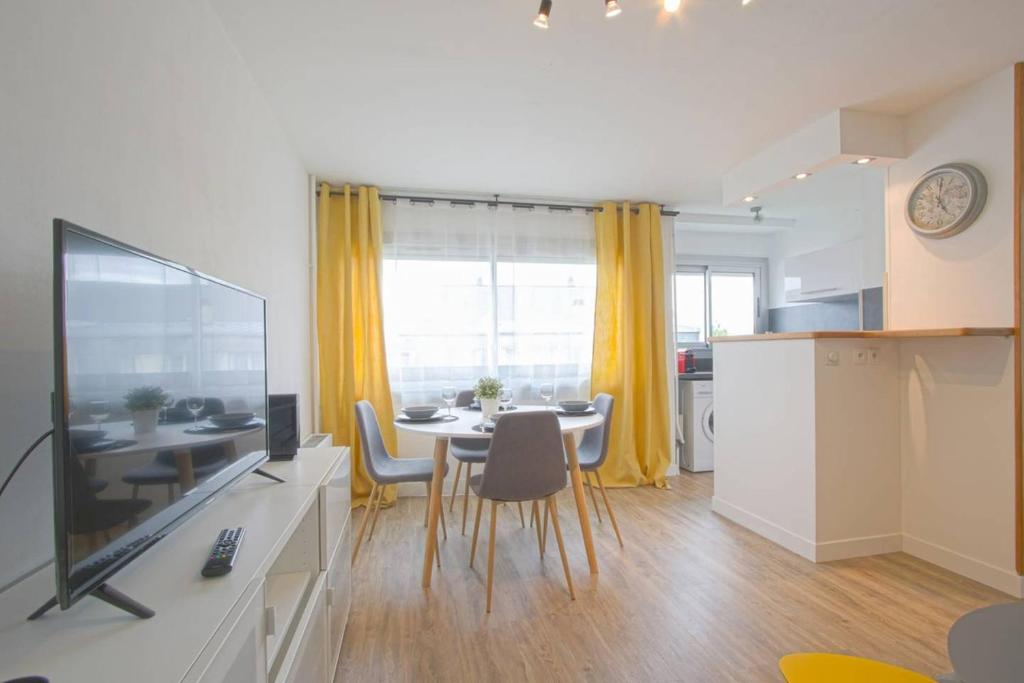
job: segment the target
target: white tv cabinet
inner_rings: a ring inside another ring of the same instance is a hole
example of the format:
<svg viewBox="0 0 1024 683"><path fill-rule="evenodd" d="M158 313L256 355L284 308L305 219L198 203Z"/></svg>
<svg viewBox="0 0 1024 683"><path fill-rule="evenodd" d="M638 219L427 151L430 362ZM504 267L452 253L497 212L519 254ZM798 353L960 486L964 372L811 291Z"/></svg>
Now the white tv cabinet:
<svg viewBox="0 0 1024 683"><path fill-rule="evenodd" d="M109 580L112 585L155 610L157 616L143 621L87 596L65 612L54 610L35 622L25 617L54 593L53 566L48 566L0 595L0 681L27 675L46 676L52 683L140 681L178 683L331 683L337 663L349 611L351 554L349 449L323 447L300 450L295 461L266 463L264 469L286 480L282 485L250 474ZM199 572L220 528L245 526L247 531L231 574L206 580Z"/></svg>

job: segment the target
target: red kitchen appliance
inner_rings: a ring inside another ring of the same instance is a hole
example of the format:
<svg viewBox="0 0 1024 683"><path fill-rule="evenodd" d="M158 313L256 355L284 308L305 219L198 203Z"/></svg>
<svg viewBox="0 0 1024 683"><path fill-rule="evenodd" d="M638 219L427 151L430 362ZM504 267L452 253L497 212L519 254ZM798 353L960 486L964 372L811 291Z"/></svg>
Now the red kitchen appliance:
<svg viewBox="0 0 1024 683"><path fill-rule="evenodd" d="M677 372L680 374L692 373L697 371L695 355L691 349L677 349Z"/></svg>

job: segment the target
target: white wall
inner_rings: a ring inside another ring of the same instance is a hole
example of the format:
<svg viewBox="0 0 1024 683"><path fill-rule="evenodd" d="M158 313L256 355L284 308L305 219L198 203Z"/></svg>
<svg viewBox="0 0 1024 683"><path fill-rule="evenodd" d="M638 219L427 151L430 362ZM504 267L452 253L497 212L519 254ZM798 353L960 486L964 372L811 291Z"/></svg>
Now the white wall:
<svg viewBox="0 0 1024 683"><path fill-rule="evenodd" d="M936 328L954 326L1007 326L1013 323L1013 146L1013 68L1009 68L955 93L907 118L906 132L909 158L891 167L887 199L889 230L888 239L890 280L888 310L889 328ZM986 176L989 196L986 207L976 222L963 233L943 241L921 238L909 229L904 214L905 199L914 181L931 168L948 162L965 162L977 166Z"/></svg>
<svg viewBox="0 0 1024 683"><path fill-rule="evenodd" d="M0 150L0 229L4 246L0 253L4 324L0 328L0 474L6 476L20 452L50 425L49 395L52 387L51 220L60 216L258 292L269 298L269 390L301 393L303 430L309 432L310 394L307 179L304 170L206 0L186 0L170 3L151 0L95 0L85 3L44 0L5 1L0 29ZM0 586L48 560L53 550L49 445L29 459L0 503Z"/></svg>
<svg viewBox="0 0 1024 683"><path fill-rule="evenodd" d="M891 168L887 198L889 267L888 316L890 328L934 328L968 326L1012 326L1013 322L1013 154L1013 83L1012 66L913 114L906 120L909 157ZM902 345L900 369L904 550L1019 596L1024 585L1014 569L1013 356L1011 339L963 339L959 340L905 340ZM949 161L975 164L987 177L989 193L987 206L975 224L961 234L945 240L925 240L908 229L903 206L912 183L927 170Z"/></svg>
<svg viewBox="0 0 1024 683"><path fill-rule="evenodd" d="M904 340L901 347L900 384L904 550L1020 597L1023 585L1015 570L1013 403L1013 343L1011 338L964 338L960 339Z"/></svg>
<svg viewBox="0 0 1024 683"><path fill-rule="evenodd" d="M716 343L712 345L715 364L714 399L715 435L715 485L713 509L799 554L813 560L815 556L816 523L815 476L815 340L769 341ZM767 387L767 391L752 391L751 387Z"/></svg>
<svg viewBox="0 0 1024 683"><path fill-rule="evenodd" d="M774 251L775 234L771 233L767 234L728 232L695 231L687 228L685 224L678 224L675 233L675 250L677 255L683 257L706 256L756 258L768 258Z"/></svg>

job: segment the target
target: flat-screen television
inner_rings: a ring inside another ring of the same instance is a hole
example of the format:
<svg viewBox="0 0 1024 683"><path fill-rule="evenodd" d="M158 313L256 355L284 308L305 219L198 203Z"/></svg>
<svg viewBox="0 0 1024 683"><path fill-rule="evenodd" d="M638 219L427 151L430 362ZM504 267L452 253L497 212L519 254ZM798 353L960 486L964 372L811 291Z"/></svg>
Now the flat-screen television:
<svg viewBox="0 0 1024 683"><path fill-rule="evenodd" d="M54 403L54 483L57 601L63 610L94 590L224 488L268 459L265 300L256 294L59 219L54 221L55 398Z"/></svg>

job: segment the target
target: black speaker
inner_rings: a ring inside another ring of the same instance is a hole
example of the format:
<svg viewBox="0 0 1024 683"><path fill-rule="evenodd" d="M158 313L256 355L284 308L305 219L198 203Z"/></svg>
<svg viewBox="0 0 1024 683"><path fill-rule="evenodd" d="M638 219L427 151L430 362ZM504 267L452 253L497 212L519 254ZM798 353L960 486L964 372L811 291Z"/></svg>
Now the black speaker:
<svg viewBox="0 0 1024 683"><path fill-rule="evenodd" d="M298 398L296 394L269 395L268 425L270 448L269 456L271 460L292 460L297 453L299 443Z"/></svg>

